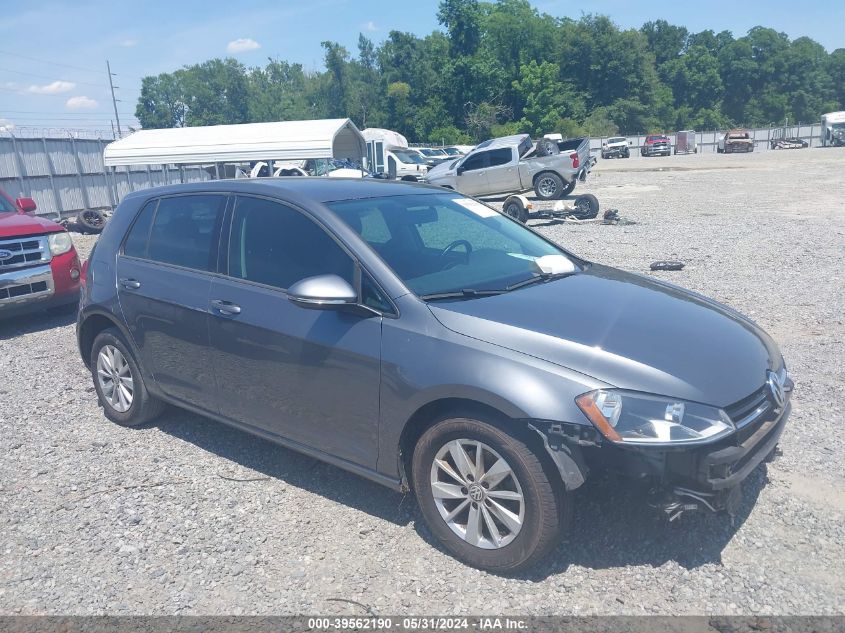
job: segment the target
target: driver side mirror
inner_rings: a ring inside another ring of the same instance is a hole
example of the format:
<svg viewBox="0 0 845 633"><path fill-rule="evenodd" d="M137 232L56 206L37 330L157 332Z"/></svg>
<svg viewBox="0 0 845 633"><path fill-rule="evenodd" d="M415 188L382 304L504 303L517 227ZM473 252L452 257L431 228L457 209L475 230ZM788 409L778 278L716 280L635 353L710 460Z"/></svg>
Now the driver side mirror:
<svg viewBox="0 0 845 633"><path fill-rule="evenodd" d="M465 168L462 166L458 166L456 170L456 174L459 175L460 175L465 172Z"/></svg>
<svg viewBox="0 0 845 633"><path fill-rule="evenodd" d="M293 303L301 307L309 309L336 309L341 307L357 305L358 297L356 292L347 281L334 274L326 274L305 278L291 285L287 292L288 299Z"/></svg>
<svg viewBox="0 0 845 633"><path fill-rule="evenodd" d="M29 213L34 212L37 208L35 201L30 197L21 197L16 200L16 204L21 211L25 213Z"/></svg>

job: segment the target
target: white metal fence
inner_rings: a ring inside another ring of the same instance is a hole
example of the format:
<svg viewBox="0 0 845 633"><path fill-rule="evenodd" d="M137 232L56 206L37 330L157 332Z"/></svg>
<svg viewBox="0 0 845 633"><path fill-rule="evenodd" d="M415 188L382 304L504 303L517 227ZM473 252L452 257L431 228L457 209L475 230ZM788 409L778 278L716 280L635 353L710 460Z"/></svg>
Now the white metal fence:
<svg viewBox="0 0 845 633"><path fill-rule="evenodd" d="M133 191L159 185L210 179L209 174L201 167L156 166L107 168L103 166L103 149L112 139L88 139L69 136L57 137L23 137L7 133L0 137L0 187L13 198L26 196L34 198L38 207L36 213L57 218L71 216L85 209L113 209L125 195Z"/></svg>
<svg viewBox="0 0 845 633"><path fill-rule="evenodd" d="M820 123L815 124L801 124L788 127L786 135L790 137L796 137L807 141L810 147L821 147L820 137L821 129ZM770 142L774 137L775 131L783 129L782 126L748 129L755 146L755 151L771 149ZM696 139L699 152L715 152L719 140L723 137L727 130L696 132ZM647 135L630 135L626 137L632 144L632 149L637 152L644 143ZM602 144L608 137L591 137L591 152L600 152ZM672 147L676 147L676 133L668 133Z"/></svg>

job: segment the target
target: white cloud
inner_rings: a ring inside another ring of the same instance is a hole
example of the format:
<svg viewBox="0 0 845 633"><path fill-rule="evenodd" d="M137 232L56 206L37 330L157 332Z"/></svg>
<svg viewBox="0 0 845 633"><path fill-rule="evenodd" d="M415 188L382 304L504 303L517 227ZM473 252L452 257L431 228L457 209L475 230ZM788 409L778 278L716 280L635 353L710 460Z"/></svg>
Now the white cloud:
<svg viewBox="0 0 845 633"><path fill-rule="evenodd" d="M371 20L361 25L362 29L369 32L374 32L379 30L378 26L374 23L375 22Z"/></svg>
<svg viewBox="0 0 845 633"><path fill-rule="evenodd" d="M139 43L137 39L133 38L129 38L125 39L120 42L120 46L123 47L129 48L134 47Z"/></svg>
<svg viewBox="0 0 845 633"><path fill-rule="evenodd" d="M95 100L86 96L75 96L68 99L65 106L70 109L88 109L98 107L98 102Z"/></svg>
<svg viewBox="0 0 845 633"><path fill-rule="evenodd" d="M258 42L250 38L239 38L229 42L226 48L227 52L231 54L235 54L258 49L262 46Z"/></svg>
<svg viewBox="0 0 845 633"><path fill-rule="evenodd" d="M15 129L15 125L10 121L8 119L4 119L0 118L0 132L11 131Z"/></svg>
<svg viewBox="0 0 845 633"><path fill-rule="evenodd" d="M75 88L76 84L72 82L58 80L49 84L41 85L32 85L28 88L28 92L36 94L45 94L49 95L69 92Z"/></svg>

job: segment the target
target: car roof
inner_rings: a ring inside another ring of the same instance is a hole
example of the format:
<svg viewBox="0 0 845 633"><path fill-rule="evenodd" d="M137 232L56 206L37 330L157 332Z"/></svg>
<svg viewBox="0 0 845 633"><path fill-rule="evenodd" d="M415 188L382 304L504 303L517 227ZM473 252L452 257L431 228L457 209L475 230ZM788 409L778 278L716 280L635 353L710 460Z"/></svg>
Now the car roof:
<svg viewBox="0 0 845 633"><path fill-rule="evenodd" d="M172 185L150 188L134 192L126 197L143 197L148 198L166 195L197 192L216 192L247 193L269 195L283 195L322 203L335 201L393 196L420 195L447 191L434 185L369 178L338 178L298 176L248 179L224 179Z"/></svg>

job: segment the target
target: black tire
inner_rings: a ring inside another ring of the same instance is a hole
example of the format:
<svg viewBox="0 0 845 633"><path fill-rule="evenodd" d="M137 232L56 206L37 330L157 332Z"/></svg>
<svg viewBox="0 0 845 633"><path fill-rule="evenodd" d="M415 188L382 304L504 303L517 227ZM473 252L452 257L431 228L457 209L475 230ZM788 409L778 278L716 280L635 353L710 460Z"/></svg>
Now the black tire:
<svg viewBox="0 0 845 633"><path fill-rule="evenodd" d="M576 211L570 215L578 219L592 219L598 216L600 208L599 202L594 194L582 194L575 199L574 204Z"/></svg>
<svg viewBox="0 0 845 633"><path fill-rule="evenodd" d="M423 515L430 530L442 545L459 560L474 567L500 573L513 573L533 566L544 559L557 544L569 519L570 503L556 472L522 440L492 424L471 418L452 418L439 421L426 431L418 441L413 454L412 467L413 486ZM459 439L481 442L498 453L507 463L522 490L524 501L524 516L521 528L511 542L497 549L486 549L469 543L454 532L441 515L435 503L431 483L431 472L435 457L446 444Z"/></svg>
<svg viewBox="0 0 845 633"><path fill-rule="evenodd" d="M147 389L140 369L130 347L125 340L121 332L116 328L108 328L97 335L92 346L90 361L91 372L97 396L107 418L113 422L122 426L131 427L138 426L153 420L161 414L165 407L164 403L150 394ZM98 378L98 359L101 349L109 345L119 350L128 365L133 385L133 395L131 404L126 411L119 411L112 406L102 387Z"/></svg>
<svg viewBox="0 0 845 633"><path fill-rule="evenodd" d="M555 155L559 154L560 152L559 148L556 142L550 139L541 139L537 141L536 150L536 155L540 157Z"/></svg>
<svg viewBox="0 0 845 633"><path fill-rule="evenodd" d="M524 224L528 218L528 212L522 203L517 200L506 200L503 209L503 213Z"/></svg>
<svg viewBox="0 0 845 633"><path fill-rule="evenodd" d="M563 179L557 174L553 172L543 172L536 177L534 183L534 189L536 197L542 200L553 200L558 199L565 195L566 188L571 185L570 192L574 187L574 183L564 183Z"/></svg>
<svg viewBox="0 0 845 633"><path fill-rule="evenodd" d="M91 209L87 209L82 211L77 215L76 222L85 232L97 234L101 233L106 223L106 217L99 211Z"/></svg>

